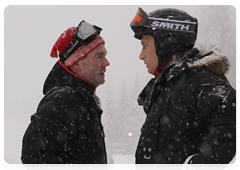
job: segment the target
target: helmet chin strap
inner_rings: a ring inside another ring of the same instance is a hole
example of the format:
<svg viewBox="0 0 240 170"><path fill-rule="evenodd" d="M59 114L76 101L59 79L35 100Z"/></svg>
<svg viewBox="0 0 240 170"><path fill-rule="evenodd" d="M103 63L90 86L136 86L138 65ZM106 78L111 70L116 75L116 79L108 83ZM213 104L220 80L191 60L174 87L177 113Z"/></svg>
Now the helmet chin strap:
<svg viewBox="0 0 240 170"><path fill-rule="evenodd" d="M167 43L162 39L154 39L155 43L156 52L158 59L158 66L156 70L156 72L162 73L160 72L163 70L161 70L163 66L173 55L180 46L180 45L181 44L176 41L172 42L167 38L169 42ZM167 65L169 63L168 61ZM165 38L166 40L166 37Z"/></svg>
<svg viewBox="0 0 240 170"><path fill-rule="evenodd" d="M173 59L174 58L170 59L163 63L162 68L161 66L160 71L155 70L153 75L156 77L160 76L159 75L164 69ZM158 69L158 68L157 67L157 69Z"/></svg>

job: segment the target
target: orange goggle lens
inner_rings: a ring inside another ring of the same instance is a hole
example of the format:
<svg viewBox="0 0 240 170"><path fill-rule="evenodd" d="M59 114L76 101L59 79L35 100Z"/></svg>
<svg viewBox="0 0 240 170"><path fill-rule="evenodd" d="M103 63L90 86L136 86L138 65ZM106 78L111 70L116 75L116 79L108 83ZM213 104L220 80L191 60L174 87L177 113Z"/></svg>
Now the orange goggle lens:
<svg viewBox="0 0 240 170"><path fill-rule="evenodd" d="M145 16L142 12L141 9L138 9L138 10L135 16L130 25L132 26L137 25L143 22L145 18Z"/></svg>

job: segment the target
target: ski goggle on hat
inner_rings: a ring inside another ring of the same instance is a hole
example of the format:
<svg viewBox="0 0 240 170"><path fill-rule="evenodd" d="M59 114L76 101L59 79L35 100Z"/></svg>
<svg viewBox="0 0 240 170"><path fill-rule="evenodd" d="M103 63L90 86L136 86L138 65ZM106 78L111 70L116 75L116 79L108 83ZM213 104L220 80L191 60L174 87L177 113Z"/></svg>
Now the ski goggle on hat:
<svg viewBox="0 0 240 170"><path fill-rule="evenodd" d="M99 27L90 24L84 20L80 22L75 33L74 38L67 48L62 52L59 55L62 59L67 61L68 60L78 52L81 52L81 50L84 55L87 53L83 51L85 51L84 48L88 51L93 49L87 49L86 47L91 46L91 48L96 48L94 47L100 44L100 43L104 43L104 40L99 36L100 32L102 29ZM79 59L80 56L78 55L75 60ZM83 55L82 57L84 57ZM83 48L80 48L81 47Z"/></svg>

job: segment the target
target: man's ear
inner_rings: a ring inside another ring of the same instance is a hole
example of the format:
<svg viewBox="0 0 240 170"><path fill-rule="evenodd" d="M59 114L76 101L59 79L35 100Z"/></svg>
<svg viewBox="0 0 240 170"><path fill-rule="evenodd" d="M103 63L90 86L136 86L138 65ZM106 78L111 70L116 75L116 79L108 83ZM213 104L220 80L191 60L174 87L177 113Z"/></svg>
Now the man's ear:
<svg viewBox="0 0 240 170"><path fill-rule="evenodd" d="M74 69L80 71L81 69L81 68L78 63L76 63L72 66L70 66Z"/></svg>

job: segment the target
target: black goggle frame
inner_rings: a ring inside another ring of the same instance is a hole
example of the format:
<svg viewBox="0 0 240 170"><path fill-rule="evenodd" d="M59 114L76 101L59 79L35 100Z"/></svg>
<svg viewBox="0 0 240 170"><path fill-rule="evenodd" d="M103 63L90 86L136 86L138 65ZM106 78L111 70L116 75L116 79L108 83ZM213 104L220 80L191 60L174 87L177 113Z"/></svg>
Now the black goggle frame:
<svg viewBox="0 0 240 170"><path fill-rule="evenodd" d="M70 44L63 52L59 54L61 60L64 61L76 51L82 44L86 45L92 42L101 31L102 30L101 28L94 25L89 24L89 23L84 20L80 22L78 26L73 40Z"/></svg>

